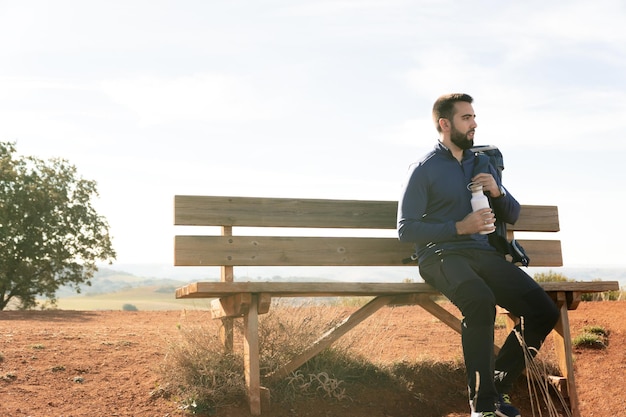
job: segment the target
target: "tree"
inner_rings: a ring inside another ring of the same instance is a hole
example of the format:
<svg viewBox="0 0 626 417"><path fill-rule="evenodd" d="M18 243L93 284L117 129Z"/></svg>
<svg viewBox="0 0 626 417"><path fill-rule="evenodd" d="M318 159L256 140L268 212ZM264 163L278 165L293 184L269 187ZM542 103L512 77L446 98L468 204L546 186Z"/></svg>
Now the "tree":
<svg viewBox="0 0 626 417"><path fill-rule="evenodd" d="M17 157L15 143L0 142L0 310L5 309L10 301L17 301L20 308L28 309L37 305L37 297L42 296L50 300L53 305L56 301L56 292L59 287L69 285L80 294L80 284L91 285L90 280L97 270L96 261L112 262L116 256L112 244L107 221L95 211L90 200L98 195L95 181L86 180L78 176L76 168L64 159L55 158L45 161L31 156Z"/></svg>

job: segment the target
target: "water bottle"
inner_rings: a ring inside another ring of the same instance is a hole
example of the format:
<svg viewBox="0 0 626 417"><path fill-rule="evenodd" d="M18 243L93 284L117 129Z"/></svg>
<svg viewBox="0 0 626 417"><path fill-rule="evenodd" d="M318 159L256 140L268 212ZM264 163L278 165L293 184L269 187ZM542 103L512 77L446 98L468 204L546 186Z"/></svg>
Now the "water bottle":
<svg viewBox="0 0 626 417"><path fill-rule="evenodd" d="M468 183L468 188L472 193L471 202L472 210L475 211L486 208L490 208L489 201L487 197L483 192L483 185L476 183ZM478 232L481 234L487 234L491 233L496 230L492 222L493 230L488 231L484 231Z"/></svg>

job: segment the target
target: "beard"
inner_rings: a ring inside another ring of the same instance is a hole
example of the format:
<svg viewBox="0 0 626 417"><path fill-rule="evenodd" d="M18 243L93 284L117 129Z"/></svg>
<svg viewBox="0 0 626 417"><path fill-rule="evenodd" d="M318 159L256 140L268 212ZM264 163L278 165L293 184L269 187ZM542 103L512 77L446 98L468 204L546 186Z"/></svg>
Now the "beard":
<svg viewBox="0 0 626 417"><path fill-rule="evenodd" d="M469 133L474 132L474 130L471 130L466 133L463 133L455 128L452 124L451 135L451 141L457 146L461 149L466 150L471 148L475 145L473 139L468 138Z"/></svg>

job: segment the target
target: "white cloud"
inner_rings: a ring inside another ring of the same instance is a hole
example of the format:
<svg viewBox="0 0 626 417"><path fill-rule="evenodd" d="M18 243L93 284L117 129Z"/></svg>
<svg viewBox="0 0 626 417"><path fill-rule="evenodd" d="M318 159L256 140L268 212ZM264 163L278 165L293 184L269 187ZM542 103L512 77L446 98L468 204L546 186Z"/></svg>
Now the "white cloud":
<svg viewBox="0 0 626 417"><path fill-rule="evenodd" d="M536 37L544 37L549 36L555 39L565 40L571 42L591 44L595 42L601 42L605 44L616 44L626 42L626 33L623 29L623 17L626 10L624 2L617 0L603 0L591 2L582 0L568 2L566 7L562 4L553 5L546 2L547 10L534 14L530 24Z"/></svg>
<svg viewBox="0 0 626 417"><path fill-rule="evenodd" d="M276 98L268 99L255 94L255 84L248 78L222 74L197 74L175 78L167 78L152 76L147 76L130 79L107 80L102 83L102 89L112 100L128 109L138 116L142 126L190 120L242 122L248 120L263 120L275 117L280 106Z"/></svg>
<svg viewBox="0 0 626 417"><path fill-rule="evenodd" d="M407 120L397 125L390 127L387 132L383 133L379 140L389 145L411 146L414 147L418 146L427 150L432 149L436 143L438 136L431 118L417 118Z"/></svg>

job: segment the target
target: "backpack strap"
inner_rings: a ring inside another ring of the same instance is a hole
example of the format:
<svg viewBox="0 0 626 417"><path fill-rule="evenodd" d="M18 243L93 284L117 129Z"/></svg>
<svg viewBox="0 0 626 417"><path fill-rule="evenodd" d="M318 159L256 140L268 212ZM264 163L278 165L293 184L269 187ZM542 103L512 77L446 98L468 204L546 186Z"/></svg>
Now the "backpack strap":
<svg viewBox="0 0 626 417"><path fill-rule="evenodd" d="M512 263L520 263L527 267L530 261L523 248L518 242L514 240L510 242L507 239L507 230L506 223L496 220L496 228L495 232L488 235L489 243L499 252L505 255L512 255ZM503 155L497 147L489 145L484 146L476 146L471 149L475 155L473 173L474 176L480 173L490 173L489 165L492 165L498 176L497 180L501 185L502 181L502 171L504 170Z"/></svg>
<svg viewBox="0 0 626 417"><path fill-rule="evenodd" d="M475 153L474 165L473 172L473 176L474 176L480 173L489 173L490 157L483 153Z"/></svg>
<svg viewBox="0 0 626 417"><path fill-rule="evenodd" d="M475 146L470 149L475 154L476 160L475 159L474 175L484 172L490 172L487 165L491 164L497 172L498 176L497 180L501 183L502 173L504 169L503 156L500 150L496 146L490 145L478 145L480 146Z"/></svg>

